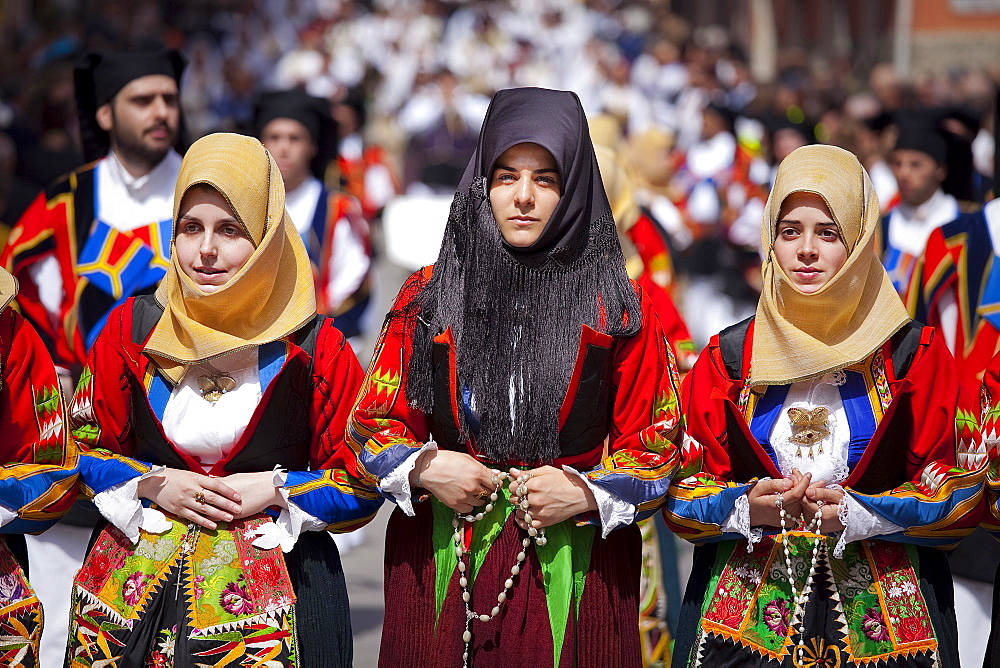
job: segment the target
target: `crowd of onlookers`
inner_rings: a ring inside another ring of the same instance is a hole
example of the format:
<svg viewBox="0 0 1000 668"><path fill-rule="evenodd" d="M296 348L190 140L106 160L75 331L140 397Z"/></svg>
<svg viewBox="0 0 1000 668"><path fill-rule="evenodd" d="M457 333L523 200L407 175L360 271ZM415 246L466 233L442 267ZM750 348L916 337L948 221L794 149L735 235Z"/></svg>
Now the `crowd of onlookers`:
<svg viewBox="0 0 1000 668"><path fill-rule="evenodd" d="M492 92L508 86L537 86L574 90L590 116L603 115L614 122L597 124L617 150L649 130L665 133L660 154L638 158L654 185L646 184L644 206L673 205L683 222L670 233L680 274L712 274L717 267L753 267L760 205L777 161L798 145L815 141L838 144L856 152L871 173L886 208L897 192L884 158L892 145L896 114L919 108L959 108L952 120L969 141L978 179L975 198L982 198L992 174L992 126L998 73L970 69L903 80L889 63L861 72L842 58L823 63L793 49L779 49L778 77L772 82L754 82L736 36L717 26L695 28L662 4L620 0L321 0L169 2L111 0L99 3L8 3L2 35L6 53L0 68L0 219L9 226L45 183L80 163L71 70L74 57L87 48L122 49L160 44L181 49L189 61L181 86L184 123L189 141L215 130L250 130L255 100L263 91L298 87L331 101L342 135L383 147L406 192L451 192L466 165ZM740 303L753 292L751 269L749 283L724 278L721 291Z"/></svg>

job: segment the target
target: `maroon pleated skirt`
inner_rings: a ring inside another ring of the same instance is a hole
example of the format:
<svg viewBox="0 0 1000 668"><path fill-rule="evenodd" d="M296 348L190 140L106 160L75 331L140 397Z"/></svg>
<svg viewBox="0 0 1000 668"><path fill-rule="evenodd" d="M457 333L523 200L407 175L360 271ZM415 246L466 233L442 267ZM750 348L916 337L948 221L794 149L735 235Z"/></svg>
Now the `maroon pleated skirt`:
<svg viewBox="0 0 1000 668"><path fill-rule="evenodd" d="M415 504L416 517L408 517L397 508L389 520L386 536L385 563L385 611L379 665L385 667L446 667L462 665L466 613L456 571L452 576L438 619L435 608L435 566L432 538L433 511L429 503ZM558 666L625 668L641 665L638 612L641 541L639 529L633 525L615 530L605 539L595 536L579 609L570 609ZM533 545L526 550L527 557L499 615L489 622L473 621L469 664L477 668L554 665L555 655L541 568ZM527 534L509 518L491 547L472 585L472 610L489 615Z"/></svg>

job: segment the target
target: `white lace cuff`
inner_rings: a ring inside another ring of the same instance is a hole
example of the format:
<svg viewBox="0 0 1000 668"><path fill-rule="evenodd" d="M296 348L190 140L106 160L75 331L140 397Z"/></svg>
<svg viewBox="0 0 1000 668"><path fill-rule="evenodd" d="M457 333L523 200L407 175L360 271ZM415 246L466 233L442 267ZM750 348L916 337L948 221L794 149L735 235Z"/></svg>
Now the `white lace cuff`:
<svg viewBox="0 0 1000 668"><path fill-rule="evenodd" d="M748 496L744 494L736 498L733 508L720 528L725 533L739 533L747 539L747 551L752 552L755 545L761 541L764 531L759 527L750 527L750 509Z"/></svg>
<svg viewBox="0 0 1000 668"><path fill-rule="evenodd" d="M285 506L276 520L261 525L254 533L255 539L251 544L261 549L272 549L278 546L286 553L291 551L297 541L298 536L304 531L318 531L323 530L328 526L325 522L305 511L288 498L288 490L284 487L286 483L288 472L276 467L273 472L272 483L278 490L285 502Z"/></svg>
<svg viewBox="0 0 1000 668"><path fill-rule="evenodd" d="M0 527L4 526L18 517L18 512L10 509L5 506L0 505Z"/></svg>
<svg viewBox="0 0 1000 668"><path fill-rule="evenodd" d="M411 453L387 475L380 480L379 487L381 491L392 496L399 508L408 516L414 516L412 496L409 480L409 474L414 468L421 453L439 449L434 440L430 440L419 449Z"/></svg>
<svg viewBox="0 0 1000 668"><path fill-rule="evenodd" d="M569 466L563 465L562 469L567 473L577 476L584 482L594 495L597 504L602 526L602 538L606 538L611 531L620 526L631 524L635 518L636 509L634 505L622 499L590 480L578 471Z"/></svg>
<svg viewBox="0 0 1000 668"><path fill-rule="evenodd" d="M93 501L104 518L120 530L134 544L138 542L140 529L156 535L168 531L171 525L163 513L157 510L143 507L138 495L138 483L147 478L161 473L167 468L163 466L153 466L149 471L110 488L94 496Z"/></svg>
<svg viewBox="0 0 1000 668"><path fill-rule="evenodd" d="M846 492L838 508L838 516L845 527L834 550L834 558L842 558L843 552L848 543L876 536L900 532L904 529L892 523L876 513L869 510Z"/></svg>

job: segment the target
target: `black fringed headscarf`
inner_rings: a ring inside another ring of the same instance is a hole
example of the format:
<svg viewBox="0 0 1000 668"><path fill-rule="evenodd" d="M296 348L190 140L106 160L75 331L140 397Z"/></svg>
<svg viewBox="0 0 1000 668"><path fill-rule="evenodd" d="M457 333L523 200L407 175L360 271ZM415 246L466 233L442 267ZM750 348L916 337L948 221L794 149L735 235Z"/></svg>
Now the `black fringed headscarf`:
<svg viewBox="0 0 1000 668"><path fill-rule="evenodd" d="M480 419L475 441L479 452L493 461L550 462L559 455L559 412L570 382L584 324L612 336L633 336L641 326L640 303L626 273L612 215L599 172L583 109L575 93L533 88L502 90L493 97L473 156L453 200L440 252L431 278L414 298L399 300L412 305L388 316L404 318L413 331L413 348L405 389L409 403L428 414L433 410L432 338L450 327L456 344L459 388L471 394L471 402ZM509 147L526 142L538 144L553 154L560 176L562 197L537 242L526 248L513 248L503 240L489 202L488 190L494 163ZM460 410L462 437L469 437L469 423Z"/></svg>

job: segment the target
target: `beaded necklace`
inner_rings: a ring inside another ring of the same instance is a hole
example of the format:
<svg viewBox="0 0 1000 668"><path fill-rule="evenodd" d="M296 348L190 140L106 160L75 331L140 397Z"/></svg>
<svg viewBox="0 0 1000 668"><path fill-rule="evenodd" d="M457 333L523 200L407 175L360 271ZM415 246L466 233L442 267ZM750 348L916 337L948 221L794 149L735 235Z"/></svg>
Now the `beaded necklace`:
<svg viewBox="0 0 1000 668"><path fill-rule="evenodd" d="M458 560L459 582L466 611L466 621L463 636L464 645L463 666L468 667L470 655L469 649L472 638L471 626L473 621L488 622L497 616L508 597L507 593L514 585L514 578L519 575L522 563L526 560L526 551L533 539L537 547L544 546L547 542L544 529L537 529L531 526L532 520L529 510L528 493L526 484L531 477L531 472L522 472L519 476L513 477L508 473L492 469L492 484L496 487L490 495L483 511L466 515L456 513L452 521L454 531L453 538L456 556ZM518 553L515 563L510 570L510 577L505 580L503 590L497 595L497 605L493 607L489 614L480 614L472 610L468 576L468 566L463 559L467 552L464 545L462 521L472 523L481 521L485 515L492 511L498 499L501 485L505 480L511 480L517 484L516 491L519 501L518 506L524 513L528 536L522 540L522 550Z"/></svg>
<svg viewBox="0 0 1000 668"><path fill-rule="evenodd" d="M801 591L796 593L794 571L792 567L786 523L786 513L784 506L783 494L778 492L775 504L779 512L783 548L788 580L794 605L791 616L793 636L796 617L798 617L798 630L799 640L793 651L793 665L800 667L804 665L802 655L805 649L804 628L804 609L807 602L815 575L821 546L825 546L825 541L822 534L822 510L825 502L821 500L817 501L817 509L812 520L809 524L802 527L802 531L811 531L815 529L816 537L813 547L810 568L805 582Z"/></svg>

